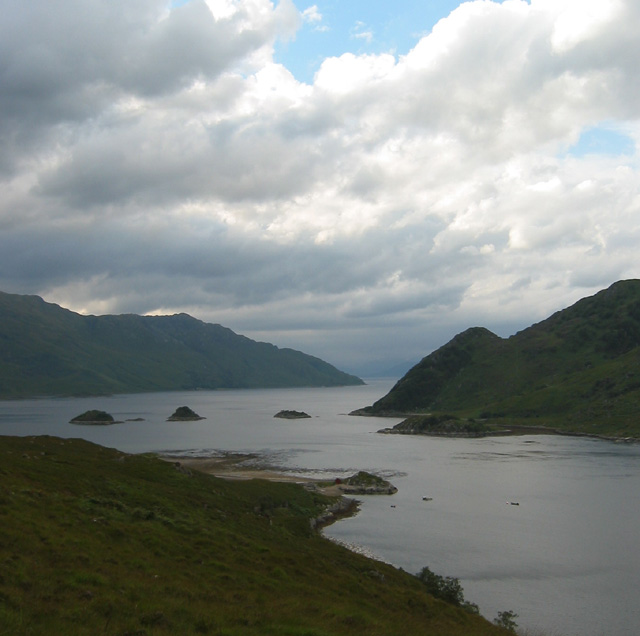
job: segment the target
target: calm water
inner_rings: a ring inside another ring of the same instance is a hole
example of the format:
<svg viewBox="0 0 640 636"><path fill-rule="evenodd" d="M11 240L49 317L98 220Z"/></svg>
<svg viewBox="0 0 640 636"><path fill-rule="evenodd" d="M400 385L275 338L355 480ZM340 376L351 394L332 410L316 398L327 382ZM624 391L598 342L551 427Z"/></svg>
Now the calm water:
<svg viewBox="0 0 640 636"><path fill-rule="evenodd" d="M167 451L189 454L212 454L218 451L258 452L265 462L302 475L341 476L362 469L387 476L400 490L395 496L364 498L360 514L327 528L327 536L364 547L375 556L414 573L426 564L437 573L459 577L468 600L478 604L482 613L491 619L502 609L518 612L518 625L554 636L630 636L639 633L640 547L640 447L578 438L539 436L465 440L379 435L374 432L399 421L346 416L349 411L371 403L388 391L393 381L373 381L368 386L325 389L260 390L170 393L0 402L0 434L43 434L83 438L128 452ZM68 420L90 408L106 410L117 419L145 418L141 421L104 427L74 426ZM169 423L164 420L180 405L187 405L208 419L186 423ZM289 421L272 418L281 409L305 410L313 419Z"/></svg>

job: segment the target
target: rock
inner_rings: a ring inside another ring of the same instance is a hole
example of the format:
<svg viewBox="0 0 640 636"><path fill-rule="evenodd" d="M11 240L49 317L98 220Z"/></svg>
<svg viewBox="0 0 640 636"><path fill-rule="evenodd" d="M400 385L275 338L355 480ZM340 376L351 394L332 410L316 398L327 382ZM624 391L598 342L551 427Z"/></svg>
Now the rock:
<svg viewBox="0 0 640 636"><path fill-rule="evenodd" d="M182 406L177 408L175 412L166 421L195 421L205 419L204 417L200 416L187 406Z"/></svg>
<svg viewBox="0 0 640 636"><path fill-rule="evenodd" d="M361 471L356 474L348 478L341 481L338 486L339 490L347 494L359 494L363 495L376 494L393 494L397 492L397 488L387 481L380 477L364 471Z"/></svg>
<svg viewBox="0 0 640 636"><path fill-rule="evenodd" d="M292 410L282 410L273 416L277 418L292 419L297 419L310 418L311 416L304 412Z"/></svg>
<svg viewBox="0 0 640 636"><path fill-rule="evenodd" d="M77 416L70 420L70 423L77 424L100 425L107 425L116 423L112 415L104 411L96 410L89 410Z"/></svg>
<svg viewBox="0 0 640 636"><path fill-rule="evenodd" d="M318 517L310 520L311 529L318 530L337 521L338 519L356 514L358 510L358 504L355 500L342 497L340 497L335 503L331 505Z"/></svg>

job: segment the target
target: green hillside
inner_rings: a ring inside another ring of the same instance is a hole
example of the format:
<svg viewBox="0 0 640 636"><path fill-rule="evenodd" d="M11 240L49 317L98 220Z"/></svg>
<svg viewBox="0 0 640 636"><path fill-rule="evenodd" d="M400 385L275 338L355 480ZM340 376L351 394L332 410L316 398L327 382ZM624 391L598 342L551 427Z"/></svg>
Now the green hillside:
<svg viewBox="0 0 640 636"><path fill-rule="evenodd" d="M622 437L640 437L640 280L629 280L620 282L506 339L502 339L484 328L470 328L425 358L405 375L387 395L363 411L370 414L447 413L463 418L479 420L490 426L543 425L568 431Z"/></svg>
<svg viewBox="0 0 640 636"><path fill-rule="evenodd" d="M256 342L219 325L204 323L185 314L158 317L131 315L83 316L44 301L38 297L0 293L0 398L54 395L73 395L197 389L352 385L363 383L360 379L342 372L322 360L291 349L281 349L271 344Z"/></svg>
<svg viewBox="0 0 640 636"><path fill-rule="evenodd" d="M449 636L488 636L508 633L478 616L430 596L424 583L403 571L348 551L311 531L310 518L316 516L333 500L295 485L257 480L229 482L146 455L129 455L85 442L47 437L0 437L0 633L16 636L38 634L57 636L214 634L220 636L250 635L297 636L395 636L406 634Z"/></svg>

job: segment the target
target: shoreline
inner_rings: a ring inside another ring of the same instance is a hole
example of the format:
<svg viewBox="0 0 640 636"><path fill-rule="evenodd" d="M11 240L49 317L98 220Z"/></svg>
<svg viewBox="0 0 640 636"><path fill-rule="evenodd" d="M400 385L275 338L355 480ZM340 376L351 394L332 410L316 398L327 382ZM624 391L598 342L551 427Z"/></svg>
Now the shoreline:
<svg viewBox="0 0 640 636"><path fill-rule="evenodd" d="M419 432L413 432L397 431L390 427L381 429L375 432L379 434L392 435L411 435L431 437L464 438L474 438L497 437L536 435L553 435L569 437L581 437L610 442L631 444L640 443L640 438L632 437L625 437L609 436L600 434L565 430L555 428L536 425L514 425L504 427L506 428L473 433Z"/></svg>
<svg viewBox="0 0 640 636"><path fill-rule="evenodd" d="M291 474L266 466L247 466L242 464L258 460L260 455L229 452L225 452L221 455L216 457L190 457L174 456L167 454L157 456L162 460L173 463L176 468L181 471L187 471L194 470L223 479L245 481L243 480L262 479L273 482L290 483L295 483L306 489L311 490L335 499L334 503L329 504L319 516L310 518L309 522L312 530L320 532L326 527L342 519L356 515L360 508L360 501L354 498L342 490L339 483Z"/></svg>
<svg viewBox="0 0 640 636"><path fill-rule="evenodd" d="M339 485L328 479L317 479L294 474L268 465L250 464L259 460L260 454L225 452L223 454L213 457L189 457L167 454L158 455L161 459L175 464L178 469L185 470L195 470L224 479L237 480L263 479L268 481L290 483L296 483L304 487L316 490L324 495L332 497L341 497L346 494L339 489Z"/></svg>

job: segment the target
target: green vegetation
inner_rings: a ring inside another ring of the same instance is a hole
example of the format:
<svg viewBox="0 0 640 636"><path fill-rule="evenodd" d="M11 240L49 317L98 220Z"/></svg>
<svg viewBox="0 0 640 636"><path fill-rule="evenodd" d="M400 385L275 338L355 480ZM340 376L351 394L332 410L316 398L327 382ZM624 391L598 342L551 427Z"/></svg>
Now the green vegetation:
<svg viewBox="0 0 640 636"><path fill-rule="evenodd" d="M232 482L212 477L148 455L129 455L85 442L47 437L1 437L0 442L0 633L15 635L45 634L49 636L202 634L235 635L313 636L414 634L446 636L499 635L505 631L481 617L434 598L417 578L390 566L350 552L312 532L309 520L333 500L293 484L257 480Z"/></svg>
<svg viewBox="0 0 640 636"><path fill-rule="evenodd" d="M510 610L498 612L498 616L494 619L494 623L499 626L510 632L515 633L518 626L515 620L518 616L518 615Z"/></svg>
<svg viewBox="0 0 640 636"><path fill-rule="evenodd" d="M389 432L408 434L419 434L438 435L456 437L477 437L489 434L495 432L495 428L487 426L484 422L479 422L472 419L462 419L453 415L447 414L442 414L438 415L417 415L411 416L392 428Z"/></svg>
<svg viewBox="0 0 640 636"><path fill-rule="evenodd" d="M459 579L451 576L442 576L435 573L428 567L424 567L416 576L426 587L429 593L433 596L458 607L472 614L479 614L479 609L477 605L466 600L464 596L464 592ZM517 624L515 619L519 616L511 610L497 612L497 617L493 620L494 624L507 631L512 633L516 633Z"/></svg>
<svg viewBox="0 0 640 636"><path fill-rule="evenodd" d="M472 614L478 614L479 610L478 606L465 600L462 586L459 580L454 577L438 575L432 571L428 567L424 567L416 576L426 587L429 593L435 597L459 607Z"/></svg>
<svg viewBox="0 0 640 636"><path fill-rule="evenodd" d="M359 471L359 472L343 480L344 485L363 487L385 487L389 485L389 482L381 477L365 471Z"/></svg>
<svg viewBox="0 0 640 636"><path fill-rule="evenodd" d="M546 427L568 432L607 436L640 438L640 280L620 282L506 339L502 339L484 328L470 328L425 358L402 378L385 397L358 413L385 415L412 414L449 414L462 419L472 419L487 426L513 429L520 426Z"/></svg>
<svg viewBox="0 0 640 636"><path fill-rule="evenodd" d="M95 395L157 391L228 388L254 388L353 385L363 383L360 379L342 372L322 360L291 349L282 349L270 344L253 341L219 325L204 323L185 314L170 316L82 316L44 301L38 297L0 293L0 398L63 395Z"/></svg>

